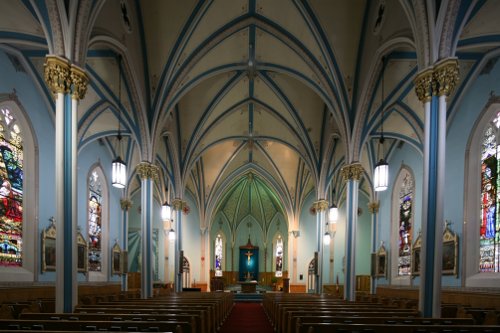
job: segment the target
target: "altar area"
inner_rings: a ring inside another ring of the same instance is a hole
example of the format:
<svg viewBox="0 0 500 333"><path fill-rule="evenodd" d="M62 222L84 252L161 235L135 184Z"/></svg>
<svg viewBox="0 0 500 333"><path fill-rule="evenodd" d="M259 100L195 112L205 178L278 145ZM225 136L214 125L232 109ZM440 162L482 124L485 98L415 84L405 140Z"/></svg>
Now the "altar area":
<svg viewBox="0 0 500 333"><path fill-rule="evenodd" d="M257 291L257 285L258 285L257 281L253 280L249 281L241 281L237 284L241 285L241 292L244 293L256 293Z"/></svg>

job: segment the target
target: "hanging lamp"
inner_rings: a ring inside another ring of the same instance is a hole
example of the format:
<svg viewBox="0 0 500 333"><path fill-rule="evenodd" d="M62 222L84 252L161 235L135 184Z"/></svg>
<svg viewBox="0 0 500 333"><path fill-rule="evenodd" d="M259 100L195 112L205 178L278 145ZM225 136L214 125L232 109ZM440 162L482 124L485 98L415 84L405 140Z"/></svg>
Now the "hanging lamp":
<svg viewBox="0 0 500 333"><path fill-rule="evenodd" d="M331 241L331 236L329 230L329 224L330 223L326 222L325 229L326 231L323 236L323 241L324 245L329 245Z"/></svg>
<svg viewBox="0 0 500 333"><path fill-rule="evenodd" d="M121 141L122 139L121 130L121 78L122 74L121 69L121 55L118 59L119 72L118 83L119 83L118 92L118 127L117 138L117 156L112 162L112 186L121 189L125 188L126 184L127 174L126 167L126 163L122 160L120 156L121 152Z"/></svg>
<svg viewBox="0 0 500 333"><path fill-rule="evenodd" d="M329 207L329 222L334 223L336 223L338 219L338 208L335 203L331 203L333 204Z"/></svg>
<svg viewBox="0 0 500 333"><path fill-rule="evenodd" d="M381 102L381 118L380 123L381 133L378 145L377 154L380 158L376 164L374 172L374 187L375 191L383 191L388 188L389 174L389 166L384 157L384 133L383 129L384 115L384 83L385 61L385 57L382 58L382 63Z"/></svg>

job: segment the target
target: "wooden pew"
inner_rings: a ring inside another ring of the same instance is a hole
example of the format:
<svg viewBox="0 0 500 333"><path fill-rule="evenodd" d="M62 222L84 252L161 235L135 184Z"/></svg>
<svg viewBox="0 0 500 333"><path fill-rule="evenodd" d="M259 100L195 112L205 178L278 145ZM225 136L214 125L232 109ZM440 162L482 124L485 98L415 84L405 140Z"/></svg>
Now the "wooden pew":
<svg viewBox="0 0 500 333"><path fill-rule="evenodd" d="M182 313L150 314L127 314L119 313L121 314L107 313L22 313L19 319L36 320L58 320L62 321L67 320L92 321L111 321L115 322L126 321L177 321L190 322L193 332L208 333L206 331L206 327L201 327L200 317L198 317L192 314Z"/></svg>
<svg viewBox="0 0 500 333"><path fill-rule="evenodd" d="M437 324L433 325L417 325L395 324L357 324L335 323L309 323L305 322L297 324L295 333L356 333L360 332L367 333L450 333L454 332L467 333L500 333L500 326L472 325L441 325Z"/></svg>
<svg viewBox="0 0 500 333"><path fill-rule="evenodd" d="M411 317L386 317L382 316L378 317L366 317L344 316L329 316L307 315L294 317L290 324L288 333L295 333L294 328L295 328L302 323L332 323L355 324L364 324L368 325L373 324L400 325L453 325L457 326L474 325L473 319L461 318L433 318Z"/></svg>
<svg viewBox="0 0 500 333"><path fill-rule="evenodd" d="M7 319L5 320L0 320L0 329L15 331L19 329L34 330L47 330L60 331L64 330L68 331L87 331L91 330L98 331L102 330L113 331L127 331L152 332L157 331L183 333L194 333L189 322L173 321L89 321L69 320L65 321L55 320L35 320Z"/></svg>
<svg viewBox="0 0 500 333"><path fill-rule="evenodd" d="M124 314L144 315L145 314L159 315L168 314L189 314L195 316L197 324L201 331L206 332L214 332L214 328L208 316L208 312L204 309L180 308L153 309L149 308L125 307L99 307L96 305L94 306L78 307L74 310L76 314L83 313L92 313L113 314L117 316Z"/></svg>

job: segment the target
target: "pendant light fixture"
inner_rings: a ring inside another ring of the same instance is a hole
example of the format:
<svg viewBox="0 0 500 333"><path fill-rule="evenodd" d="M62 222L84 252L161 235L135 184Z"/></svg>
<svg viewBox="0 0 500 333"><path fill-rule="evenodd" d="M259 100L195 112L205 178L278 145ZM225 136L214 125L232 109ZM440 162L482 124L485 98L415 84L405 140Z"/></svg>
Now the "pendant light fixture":
<svg viewBox="0 0 500 333"><path fill-rule="evenodd" d="M385 61L385 56L382 59L382 71L381 94L381 112L380 125L381 133L378 145L377 152L377 157L381 158L377 162L374 172L374 187L375 191L383 191L388 188L389 172L389 167L388 163L384 160L384 132L383 128L384 116L384 83Z"/></svg>
<svg viewBox="0 0 500 333"><path fill-rule="evenodd" d="M122 59L120 54L118 57L119 74L118 81L119 86L118 89L118 121L117 144L117 156L112 162L112 186L122 189L126 186L127 173L126 170L126 163L122 160L120 156L122 151L121 142L122 138L121 131L121 107L122 109L121 100L121 82L122 70L121 61Z"/></svg>
<svg viewBox="0 0 500 333"><path fill-rule="evenodd" d="M328 230L329 229L329 225L327 221L326 223L326 227L325 225L326 231L323 237L323 241L324 245L329 245L331 241L331 236Z"/></svg>
<svg viewBox="0 0 500 333"><path fill-rule="evenodd" d="M170 241L176 240L175 239L175 232L173 228L172 227L172 221L173 223L172 216L172 211L171 207L169 203L170 193L168 186L166 189L166 196L167 198L162 206L161 213L162 220L165 222L168 221L170 225L170 228L168 232L168 237Z"/></svg>
<svg viewBox="0 0 500 333"><path fill-rule="evenodd" d="M337 223L338 217L338 208L334 202L332 197L332 204L329 208L329 222L333 223Z"/></svg>

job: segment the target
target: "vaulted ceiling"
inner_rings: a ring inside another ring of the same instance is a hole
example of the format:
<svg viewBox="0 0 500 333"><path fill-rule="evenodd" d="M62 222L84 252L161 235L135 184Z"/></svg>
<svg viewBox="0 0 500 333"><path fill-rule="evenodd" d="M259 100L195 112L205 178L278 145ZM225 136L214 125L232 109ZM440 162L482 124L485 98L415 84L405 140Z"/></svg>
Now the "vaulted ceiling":
<svg viewBox="0 0 500 333"><path fill-rule="evenodd" d="M338 170L346 163L359 160L367 171L360 189L371 197L371 171L375 163L383 103L384 111L385 152L388 156L403 143L411 145L417 153L423 150L423 109L414 92L413 79L418 71L442 55L432 46L443 42L431 36L448 36L452 56L455 49L460 61L461 84L450 99L450 120L469 79L488 61L496 57L495 50L499 45L499 28L495 20L500 14L500 7L496 1L447 1L349 0L206 0L153 0L64 1L48 0L44 2L10 1L0 11L0 46L16 59L23 70L31 75L53 111L52 99L43 82L43 64L48 53L65 56L85 69L91 80L86 97L79 104L79 149L96 140L108 145L111 155L116 155L115 137L119 120L125 136L124 158L132 168L144 159L161 166L163 176L157 187L157 196L162 202L168 182L178 198L190 192L199 207L201 223L209 223L231 186L250 174L255 175L277 200L290 221L295 221L306 196L313 191L316 197L325 197L332 183L339 197L343 187ZM139 178L131 171L128 191L131 195L140 188Z"/></svg>

